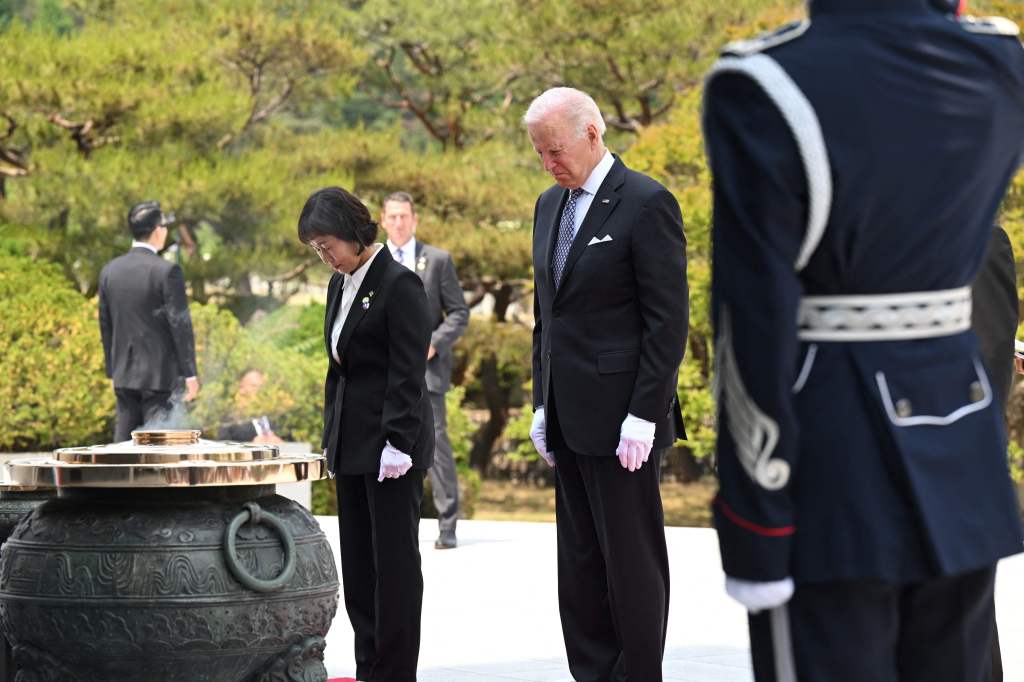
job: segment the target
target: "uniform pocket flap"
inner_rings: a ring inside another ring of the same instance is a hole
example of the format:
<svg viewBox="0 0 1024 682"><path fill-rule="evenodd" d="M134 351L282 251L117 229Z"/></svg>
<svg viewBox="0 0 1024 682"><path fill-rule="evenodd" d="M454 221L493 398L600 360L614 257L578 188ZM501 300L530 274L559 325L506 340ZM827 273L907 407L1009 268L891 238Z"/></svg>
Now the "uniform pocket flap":
<svg viewBox="0 0 1024 682"><path fill-rule="evenodd" d="M639 364L639 351L635 349L630 350L612 351L601 353L597 357L598 371L601 374L607 374L636 371Z"/></svg>
<svg viewBox="0 0 1024 682"><path fill-rule="evenodd" d="M992 401L992 389L984 369L977 357L970 359L961 358L924 367L888 371L876 370L874 377L886 415L892 424L899 427L922 426L948 426L968 415L988 407Z"/></svg>

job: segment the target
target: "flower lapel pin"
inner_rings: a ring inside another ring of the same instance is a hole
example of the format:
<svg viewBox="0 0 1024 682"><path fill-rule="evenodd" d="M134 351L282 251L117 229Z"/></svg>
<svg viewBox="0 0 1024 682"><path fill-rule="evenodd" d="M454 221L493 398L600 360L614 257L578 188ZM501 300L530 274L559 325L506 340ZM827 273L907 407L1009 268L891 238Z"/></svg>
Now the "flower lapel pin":
<svg viewBox="0 0 1024 682"><path fill-rule="evenodd" d="M362 308L364 311L369 309L372 298L374 294L374 291L370 290L367 295L362 298L361 302Z"/></svg>
<svg viewBox="0 0 1024 682"><path fill-rule="evenodd" d="M427 262L425 256L421 255L418 260L416 264L416 269L419 273L425 271Z"/></svg>

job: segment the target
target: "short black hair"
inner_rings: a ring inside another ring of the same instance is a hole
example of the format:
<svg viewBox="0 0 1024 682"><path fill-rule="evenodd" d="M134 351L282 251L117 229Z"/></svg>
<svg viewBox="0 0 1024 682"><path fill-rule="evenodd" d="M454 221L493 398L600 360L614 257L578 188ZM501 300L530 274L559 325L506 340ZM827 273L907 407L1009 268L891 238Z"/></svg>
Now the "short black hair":
<svg viewBox="0 0 1024 682"><path fill-rule="evenodd" d="M369 211L359 199L341 187L327 187L316 191L307 200L302 210L298 223L298 238L305 244L320 236L331 236L344 241L360 244L361 250L376 241L379 226L372 219Z"/></svg>
<svg viewBox="0 0 1024 682"><path fill-rule="evenodd" d="M173 222L173 215L170 220L165 222L165 216L162 212L158 201L145 201L134 206L130 209L127 222L133 238L139 241L147 240L156 228L169 222Z"/></svg>
<svg viewBox="0 0 1024 682"><path fill-rule="evenodd" d="M410 193L403 191L396 191L386 196L382 203L382 208L389 202L404 203L408 204L412 213L416 212L414 199Z"/></svg>

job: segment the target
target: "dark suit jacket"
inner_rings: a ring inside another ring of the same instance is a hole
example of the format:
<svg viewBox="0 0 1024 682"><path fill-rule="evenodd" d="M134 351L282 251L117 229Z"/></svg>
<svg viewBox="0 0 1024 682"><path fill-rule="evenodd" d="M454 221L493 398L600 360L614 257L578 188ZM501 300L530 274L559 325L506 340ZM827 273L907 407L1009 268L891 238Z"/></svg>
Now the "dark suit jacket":
<svg viewBox="0 0 1024 682"><path fill-rule="evenodd" d="M193 331L186 297L183 274L180 267L165 260L146 248L137 247L105 264L99 282L99 317L107 374L117 388L171 391L181 377L189 377L197 375Z"/></svg>
<svg viewBox="0 0 1024 682"><path fill-rule="evenodd" d="M224 441L247 442L254 440L258 434L256 429L251 420L234 423L219 425L217 433L217 439Z"/></svg>
<svg viewBox="0 0 1024 682"><path fill-rule="evenodd" d="M973 284L972 309L972 326L979 340L980 351L988 369L992 383L1004 407L1012 383L1014 342L1018 321L1018 302L1014 254L1007 233L997 225L993 230L982 265Z"/></svg>
<svg viewBox="0 0 1024 682"><path fill-rule="evenodd" d="M252 419L248 419L243 421L222 424L218 426L217 435L217 439L221 440L241 442L249 442L255 439L259 435ZM288 440L288 433L280 432L275 426L275 421L274 417L267 417L272 431L278 436L285 440ZM263 415L259 415L254 418L258 419Z"/></svg>
<svg viewBox="0 0 1024 682"><path fill-rule="evenodd" d="M327 450L327 458L332 471L344 475L377 474L385 441L410 456L416 469L428 469L432 462L434 446L433 420L425 383L426 358L431 330L422 282L415 274L389 256L385 246L371 263L343 326L337 347L341 363L336 362L330 351L331 329L340 308L343 276L335 274L329 283L324 333L329 362L325 386L324 426L321 447Z"/></svg>
<svg viewBox="0 0 1024 682"><path fill-rule="evenodd" d="M426 295L429 321L432 330L430 342L437 354L427 363L426 384L429 391L443 394L450 386L452 366L452 347L464 332L469 320L469 313L451 256L447 251L425 244L417 240L415 252L416 271L422 280Z"/></svg>
<svg viewBox="0 0 1024 682"><path fill-rule="evenodd" d="M676 390L678 368L683 357L688 331L688 298L685 244L682 219L675 197L659 183L627 168L618 158L596 194L569 251L560 288L555 293L551 265L561 212L569 191L555 185L537 200L534 219L535 327L533 337L533 384L535 408L549 403L553 390L559 428L568 448L580 454L614 456L621 424L627 413L656 424L654 448L670 447L677 437L685 438ZM593 238L612 240L590 245Z"/></svg>

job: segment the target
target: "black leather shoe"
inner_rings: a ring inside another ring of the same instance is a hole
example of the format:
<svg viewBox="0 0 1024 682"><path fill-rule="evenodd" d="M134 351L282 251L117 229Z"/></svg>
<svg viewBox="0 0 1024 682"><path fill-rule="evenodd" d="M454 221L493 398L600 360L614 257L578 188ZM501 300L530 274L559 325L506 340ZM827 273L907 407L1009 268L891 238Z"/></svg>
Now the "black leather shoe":
<svg viewBox="0 0 1024 682"><path fill-rule="evenodd" d="M437 539L434 545L435 549L453 549L457 547L457 541L454 535L441 534Z"/></svg>

